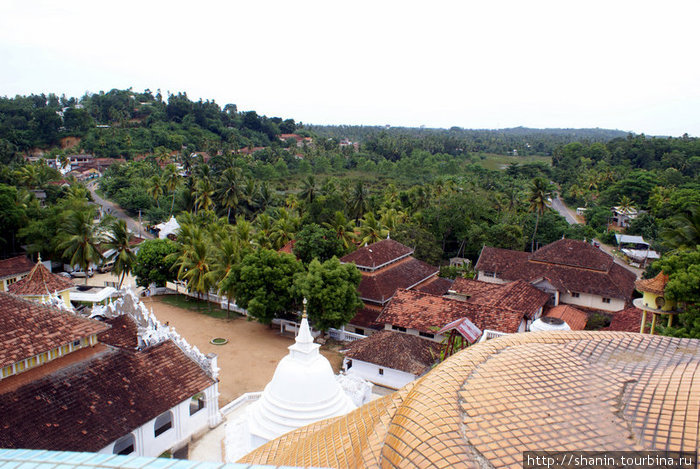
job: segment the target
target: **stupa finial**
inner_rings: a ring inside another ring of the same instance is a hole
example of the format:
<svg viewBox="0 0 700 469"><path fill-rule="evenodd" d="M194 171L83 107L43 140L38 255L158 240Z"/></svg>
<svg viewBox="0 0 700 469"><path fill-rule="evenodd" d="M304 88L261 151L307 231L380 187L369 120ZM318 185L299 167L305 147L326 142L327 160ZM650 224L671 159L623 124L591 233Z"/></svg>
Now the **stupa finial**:
<svg viewBox="0 0 700 469"><path fill-rule="evenodd" d="M304 318L308 318L307 312L306 307L307 309L307 300L304 296L303 301L303 306L302 319Z"/></svg>

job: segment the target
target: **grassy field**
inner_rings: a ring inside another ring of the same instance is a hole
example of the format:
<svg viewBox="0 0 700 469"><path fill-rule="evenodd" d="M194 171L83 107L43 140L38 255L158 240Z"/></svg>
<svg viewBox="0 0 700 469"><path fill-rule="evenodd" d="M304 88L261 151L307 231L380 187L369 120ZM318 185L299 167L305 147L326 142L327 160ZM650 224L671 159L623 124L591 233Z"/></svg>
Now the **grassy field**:
<svg viewBox="0 0 700 469"><path fill-rule="evenodd" d="M179 294L177 295L164 295L159 297L162 302L166 304L206 315L216 318L227 318L227 311L220 309L218 304ZM235 317L239 315L234 311L230 311L230 317Z"/></svg>
<svg viewBox="0 0 700 469"><path fill-rule="evenodd" d="M551 166L551 157L547 156L512 156L492 154L476 154L477 163L487 169L494 170L500 170L505 169L509 164L518 163L522 164L526 163L543 162Z"/></svg>

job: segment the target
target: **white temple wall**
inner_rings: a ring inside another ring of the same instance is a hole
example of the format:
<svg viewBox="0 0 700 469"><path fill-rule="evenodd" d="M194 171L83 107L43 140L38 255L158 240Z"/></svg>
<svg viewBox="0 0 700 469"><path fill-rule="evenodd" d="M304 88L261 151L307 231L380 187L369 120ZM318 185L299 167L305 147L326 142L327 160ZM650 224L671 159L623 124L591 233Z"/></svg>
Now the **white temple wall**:
<svg viewBox="0 0 700 469"><path fill-rule="evenodd" d="M482 271L478 271L476 280L477 280L489 283L502 284L508 283L508 281L503 279L499 278L496 273Z"/></svg>
<svg viewBox="0 0 700 469"><path fill-rule="evenodd" d="M157 417L149 421L131 432L134 437L134 451L130 454L136 456L156 457L166 451L179 449L186 445L192 438L209 428L218 425L221 419L218 407L218 382L201 392L205 397L205 406L191 416L190 409L191 398L184 401L169 410L172 414L171 427L157 436L155 434ZM104 454L113 454L115 445L121 438L97 452Z"/></svg>
<svg viewBox="0 0 700 469"><path fill-rule="evenodd" d="M418 376L406 372L386 367L381 367L378 365L355 359L344 358L343 367L347 374L354 374L375 384L395 389L398 389L415 380ZM348 360L352 360L352 366L347 368Z"/></svg>

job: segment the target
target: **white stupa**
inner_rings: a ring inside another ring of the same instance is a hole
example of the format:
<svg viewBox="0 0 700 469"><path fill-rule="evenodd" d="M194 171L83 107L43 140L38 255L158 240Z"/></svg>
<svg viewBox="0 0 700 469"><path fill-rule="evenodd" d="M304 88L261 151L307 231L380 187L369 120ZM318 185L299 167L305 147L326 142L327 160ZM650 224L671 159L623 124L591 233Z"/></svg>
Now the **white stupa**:
<svg viewBox="0 0 700 469"><path fill-rule="evenodd" d="M549 331L567 331L571 330L570 326L563 320L559 318L551 317L540 317L531 324L530 329L531 332Z"/></svg>
<svg viewBox="0 0 700 469"><path fill-rule="evenodd" d="M341 387L328 360L318 352L320 345L314 343L305 312L295 342L289 347L290 353L279 362L272 379L265 388L259 400L250 405L248 416L248 427L251 437L251 444L253 448L295 429L323 419L343 415L356 407L349 396Z"/></svg>

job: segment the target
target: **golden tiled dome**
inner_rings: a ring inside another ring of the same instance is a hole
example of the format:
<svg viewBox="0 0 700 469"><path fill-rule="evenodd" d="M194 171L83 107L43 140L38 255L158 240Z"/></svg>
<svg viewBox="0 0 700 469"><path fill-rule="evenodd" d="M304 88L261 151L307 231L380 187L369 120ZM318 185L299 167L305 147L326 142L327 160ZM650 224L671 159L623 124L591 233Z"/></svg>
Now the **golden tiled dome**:
<svg viewBox="0 0 700 469"><path fill-rule="evenodd" d="M259 448L240 461L245 463L321 467L476 467L485 459L495 467L519 467L525 450L665 450L698 452L700 399L700 373L700 341L617 332L572 331L514 334L473 346L457 354L420 379L392 394L370 403L344 416L326 420L291 432Z"/></svg>

